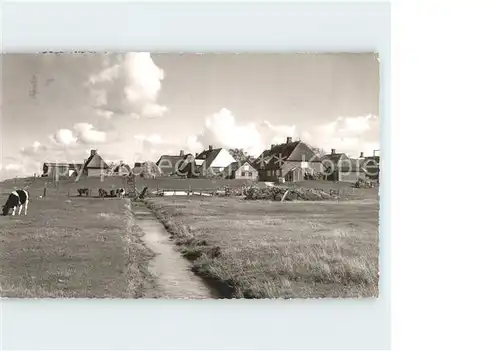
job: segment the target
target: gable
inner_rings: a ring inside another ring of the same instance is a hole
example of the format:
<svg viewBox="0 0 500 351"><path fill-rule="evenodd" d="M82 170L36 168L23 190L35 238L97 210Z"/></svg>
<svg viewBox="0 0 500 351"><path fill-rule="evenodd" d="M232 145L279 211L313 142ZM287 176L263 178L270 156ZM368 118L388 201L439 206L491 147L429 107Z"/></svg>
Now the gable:
<svg viewBox="0 0 500 351"><path fill-rule="evenodd" d="M249 162L245 162L239 167L237 171L251 171L255 172L257 171Z"/></svg>
<svg viewBox="0 0 500 351"><path fill-rule="evenodd" d="M329 154L325 155L321 158L321 161L325 167L329 167L332 165L338 166L340 164L345 164L350 162L349 159L345 153L337 153L333 154Z"/></svg>
<svg viewBox="0 0 500 351"><path fill-rule="evenodd" d="M100 168L106 169L109 167L108 166L104 161L100 155L96 153L96 154L90 157L86 162L84 167L85 169L89 168L93 168L102 169Z"/></svg>
<svg viewBox="0 0 500 351"><path fill-rule="evenodd" d="M299 142L295 147L288 157L286 161L295 161L312 162L316 162L320 161L320 159L316 153L305 143L301 142Z"/></svg>
<svg viewBox="0 0 500 351"><path fill-rule="evenodd" d="M207 167L224 168L236 161L226 149L219 149L219 151L211 161L209 164L207 160Z"/></svg>

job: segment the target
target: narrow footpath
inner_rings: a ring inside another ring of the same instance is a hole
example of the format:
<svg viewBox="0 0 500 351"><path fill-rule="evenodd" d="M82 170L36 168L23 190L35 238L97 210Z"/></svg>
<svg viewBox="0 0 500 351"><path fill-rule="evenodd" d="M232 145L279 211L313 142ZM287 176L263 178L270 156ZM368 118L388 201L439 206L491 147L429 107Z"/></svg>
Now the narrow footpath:
<svg viewBox="0 0 500 351"><path fill-rule="evenodd" d="M161 222L154 215L144 204L140 203L131 207L135 217L135 222L141 229L144 233L142 239L148 248L155 252L158 255L152 259L149 264L149 271L158 278L158 283L165 294L164 298L175 299L203 299L218 298L217 293L208 287L203 280L192 272L189 261L183 257L176 249L176 246L170 238L168 233Z"/></svg>

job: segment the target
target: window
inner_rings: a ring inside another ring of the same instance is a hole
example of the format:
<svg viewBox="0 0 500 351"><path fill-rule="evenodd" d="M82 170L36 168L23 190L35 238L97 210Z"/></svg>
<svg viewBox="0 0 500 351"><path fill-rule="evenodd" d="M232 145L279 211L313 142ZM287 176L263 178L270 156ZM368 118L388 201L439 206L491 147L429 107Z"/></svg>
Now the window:
<svg viewBox="0 0 500 351"><path fill-rule="evenodd" d="M301 162L301 168L308 168L308 162Z"/></svg>
<svg viewBox="0 0 500 351"><path fill-rule="evenodd" d="M242 171L241 174L242 177L245 177L247 172Z"/></svg>
<svg viewBox="0 0 500 351"><path fill-rule="evenodd" d="M252 172L247 172L249 177L252 177Z"/></svg>
<svg viewBox="0 0 500 351"><path fill-rule="evenodd" d="M267 172L267 176L271 176L271 172L269 169Z"/></svg>

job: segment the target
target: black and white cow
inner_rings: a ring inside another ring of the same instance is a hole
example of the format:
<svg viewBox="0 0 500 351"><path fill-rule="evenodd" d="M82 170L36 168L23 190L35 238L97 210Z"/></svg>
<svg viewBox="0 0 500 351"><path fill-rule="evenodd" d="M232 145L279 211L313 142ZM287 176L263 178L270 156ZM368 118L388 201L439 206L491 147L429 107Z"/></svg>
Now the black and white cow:
<svg viewBox="0 0 500 351"><path fill-rule="evenodd" d="M23 214L27 215L28 204L29 200L29 194L27 190L14 190L9 196L3 208L3 216L8 215L10 209L13 209L12 215L15 215L16 209L19 208L18 215L21 215L21 211L24 204L25 213Z"/></svg>
<svg viewBox="0 0 500 351"><path fill-rule="evenodd" d="M117 191L117 193L118 197L123 198L125 194L125 190L123 188L119 188Z"/></svg>

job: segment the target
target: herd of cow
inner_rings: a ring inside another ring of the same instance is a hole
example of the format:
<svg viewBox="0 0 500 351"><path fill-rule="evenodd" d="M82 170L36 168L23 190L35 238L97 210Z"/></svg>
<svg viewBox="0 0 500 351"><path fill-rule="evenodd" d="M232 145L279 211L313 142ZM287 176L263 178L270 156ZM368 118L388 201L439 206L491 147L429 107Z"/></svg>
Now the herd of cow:
<svg viewBox="0 0 500 351"><path fill-rule="evenodd" d="M108 191L104 189L100 188L98 191L99 197L116 197L123 198L125 194L125 190L122 188L115 189ZM89 188L79 188L81 189L77 189L78 193L78 196L89 196L90 192Z"/></svg>
<svg viewBox="0 0 500 351"><path fill-rule="evenodd" d="M10 210L12 210L12 216L16 215L16 209L18 211L17 215L21 215L21 212L24 207L24 214L27 215L29 198L29 192L24 189L16 190L10 193L5 204L3 205L2 210L2 214L5 216L9 214ZM123 198L125 195L125 191L122 187L118 189L110 190L109 192L103 189L99 189L99 197L116 197ZM77 189L79 196L89 196L90 192L88 188Z"/></svg>

